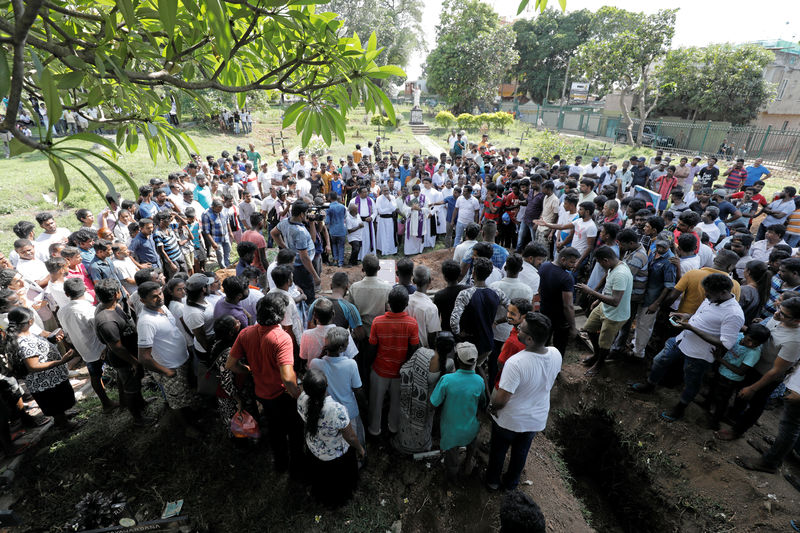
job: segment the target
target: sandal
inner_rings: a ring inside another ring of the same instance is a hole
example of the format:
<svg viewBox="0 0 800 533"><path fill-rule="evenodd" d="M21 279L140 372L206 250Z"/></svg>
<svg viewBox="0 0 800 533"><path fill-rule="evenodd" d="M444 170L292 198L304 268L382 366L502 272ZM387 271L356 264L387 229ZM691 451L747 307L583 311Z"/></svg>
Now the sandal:
<svg viewBox="0 0 800 533"><path fill-rule="evenodd" d="M730 430L726 429L723 429L715 432L714 433L715 438L722 441L733 441L742 437L738 434Z"/></svg>
<svg viewBox="0 0 800 533"><path fill-rule="evenodd" d="M764 464L761 459L756 459L736 458L734 461L737 465L745 469L753 471L758 471L773 474L777 473L778 468L774 467L770 467Z"/></svg>
<svg viewBox="0 0 800 533"><path fill-rule="evenodd" d="M668 422L674 422L679 420L683 418L683 414L678 414L673 411L664 411L660 414L660 418Z"/></svg>
<svg viewBox="0 0 800 533"><path fill-rule="evenodd" d="M654 386L649 383L633 383L629 385L629 389L635 392L647 394L652 392L654 390Z"/></svg>

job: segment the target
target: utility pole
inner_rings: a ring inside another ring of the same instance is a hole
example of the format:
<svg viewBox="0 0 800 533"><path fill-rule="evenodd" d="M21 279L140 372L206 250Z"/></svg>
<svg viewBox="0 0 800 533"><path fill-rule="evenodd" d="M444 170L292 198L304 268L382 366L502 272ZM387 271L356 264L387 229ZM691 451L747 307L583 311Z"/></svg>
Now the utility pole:
<svg viewBox="0 0 800 533"><path fill-rule="evenodd" d="M548 78L547 82L546 93L544 99L545 100L541 103L546 106L549 96L549 90L551 78L551 74L548 74Z"/></svg>
<svg viewBox="0 0 800 533"><path fill-rule="evenodd" d="M572 58L570 56L567 66L565 74L564 83L562 89L561 101L560 102L558 120L557 124L559 129L563 126L563 109L565 101L565 97L566 89Z"/></svg>

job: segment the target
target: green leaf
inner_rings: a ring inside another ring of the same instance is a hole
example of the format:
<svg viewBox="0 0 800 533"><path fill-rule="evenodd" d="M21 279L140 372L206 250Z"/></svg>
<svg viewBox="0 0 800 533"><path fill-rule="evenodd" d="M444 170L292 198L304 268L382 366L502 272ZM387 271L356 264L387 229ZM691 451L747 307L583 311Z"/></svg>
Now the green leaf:
<svg viewBox="0 0 800 533"><path fill-rule="evenodd" d="M103 92L102 86L99 85L92 88L89 93L87 97L87 101L90 106L96 106L101 103L104 97Z"/></svg>
<svg viewBox="0 0 800 533"><path fill-rule="evenodd" d="M386 73L393 76L401 77L405 77L406 75L404 70L398 66L394 65L387 65L381 66L378 70L383 73Z"/></svg>
<svg viewBox="0 0 800 533"><path fill-rule="evenodd" d="M80 58L76 56L66 56L62 59L67 65L74 69L86 69L88 65Z"/></svg>
<svg viewBox="0 0 800 533"><path fill-rule="evenodd" d="M82 81L84 76L84 72L75 70L59 75L58 76L58 88L64 90L73 89L79 86Z"/></svg>
<svg viewBox="0 0 800 533"><path fill-rule="evenodd" d="M0 98L7 97L10 86L10 71L8 65L7 57L4 48L0 46Z"/></svg>
<svg viewBox="0 0 800 533"><path fill-rule="evenodd" d="M521 0L521 1L518 8L517 15L520 15L524 10L527 6L529 2L529 0Z"/></svg>
<svg viewBox="0 0 800 533"><path fill-rule="evenodd" d="M97 134L89 132L81 132L79 133L70 135L58 141L53 145L59 145L67 141L78 140L102 145L110 151L119 153L119 148L113 143L107 139Z"/></svg>
<svg viewBox="0 0 800 533"><path fill-rule="evenodd" d="M14 157L21 154L31 152L35 150L34 148L27 145L15 138L12 138L9 142L10 157Z"/></svg>
<svg viewBox="0 0 800 533"><path fill-rule="evenodd" d="M81 168L71 162L67 158L62 161L67 164L75 170L84 177L100 196L105 196L106 193L98 186L96 182L89 177Z"/></svg>
<svg viewBox="0 0 800 533"><path fill-rule="evenodd" d="M132 0L116 0L116 4L120 11L123 17L128 28L132 29L136 27L136 18L133 5Z"/></svg>
<svg viewBox="0 0 800 533"><path fill-rule="evenodd" d="M305 107L306 101L298 101L293 104L285 111L282 126L284 129L291 125L303 110Z"/></svg>
<svg viewBox="0 0 800 533"><path fill-rule="evenodd" d="M373 51L377 49L377 37L375 31L373 31L370 36L367 45L367 51Z"/></svg>
<svg viewBox="0 0 800 533"><path fill-rule="evenodd" d="M48 129L48 139L52 131L52 127L60 118L62 114L62 106L59 97L57 88L52 74L49 68L45 68L42 73L40 83L45 103L47 107L47 115L50 126Z"/></svg>
<svg viewBox="0 0 800 533"><path fill-rule="evenodd" d="M54 187L55 189L57 202L61 202L66 198L70 191L70 186L68 178L66 176L63 163L59 157L52 154L48 154L49 164L51 170L54 176Z"/></svg>
<svg viewBox="0 0 800 533"><path fill-rule="evenodd" d="M178 0L158 0L159 16L164 30L168 35L171 41L174 37L174 31L176 22L178 6Z"/></svg>
<svg viewBox="0 0 800 533"><path fill-rule="evenodd" d="M126 145L128 152L133 152L137 149L139 137L137 132L135 126L131 126L127 135L126 140Z"/></svg>

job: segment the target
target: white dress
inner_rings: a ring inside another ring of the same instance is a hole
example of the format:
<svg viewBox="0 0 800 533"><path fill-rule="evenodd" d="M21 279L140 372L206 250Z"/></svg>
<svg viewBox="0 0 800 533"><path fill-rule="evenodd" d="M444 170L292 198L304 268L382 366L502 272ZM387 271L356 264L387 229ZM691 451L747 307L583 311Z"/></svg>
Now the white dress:
<svg viewBox="0 0 800 533"><path fill-rule="evenodd" d="M393 197L387 198L383 195L377 197L376 206L378 216L377 221L377 248L382 255L391 255L397 253L397 247L395 241L396 232L394 218L380 216L383 215L391 215L397 211L397 206Z"/></svg>
<svg viewBox="0 0 800 533"><path fill-rule="evenodd" d="M377 216L374 201L369 197L358 202L356 200L361 198L357 196L349 204L357 206L359 210L358 214L364 222L364 226L361 230L361 237L362 246L359 255L359 262L368 254L376 254L377 252L374 224L374 220ZM366 217L372 217L373 221L369 224L363 219Z"/></svg>
<svg viewBox="0 0 800 533"><path fill-rule="evenodd" d="M405 255L413 255L421 253L425 246L425 241L429 234L430 225L428 219L430 213L427 204L425 196L421 194L419 197L410 196L406 202L404 213L406 216L406 225L404 251ZM410 206L414 203L419 203L421 210L412 210Z"/></svg>

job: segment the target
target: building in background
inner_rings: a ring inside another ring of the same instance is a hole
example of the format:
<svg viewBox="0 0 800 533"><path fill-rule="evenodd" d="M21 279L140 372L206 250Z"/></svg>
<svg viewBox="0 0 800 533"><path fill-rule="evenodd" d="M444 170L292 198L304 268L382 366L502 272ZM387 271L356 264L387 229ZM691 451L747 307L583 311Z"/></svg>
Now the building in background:
<svg viewBox="0 0 800 533"><path fill-rule="evenodd" d="M769 127L779 130L794 129L800 129L800 45L789 41L779 40L759 41L755 43L775 53L775 61L765 67L764 76L766 81L775 84L776 88L775 99L764 107L752 123L759 127Z"/></svg>

